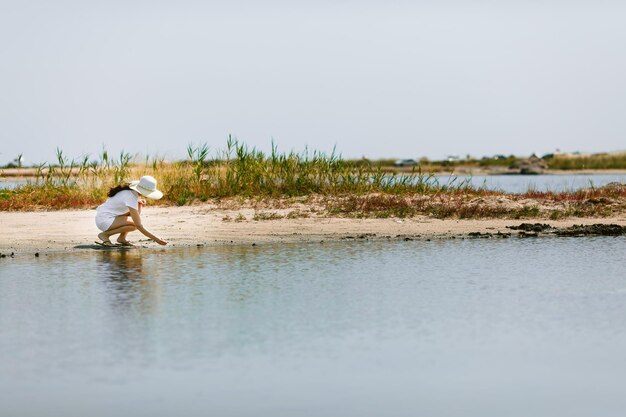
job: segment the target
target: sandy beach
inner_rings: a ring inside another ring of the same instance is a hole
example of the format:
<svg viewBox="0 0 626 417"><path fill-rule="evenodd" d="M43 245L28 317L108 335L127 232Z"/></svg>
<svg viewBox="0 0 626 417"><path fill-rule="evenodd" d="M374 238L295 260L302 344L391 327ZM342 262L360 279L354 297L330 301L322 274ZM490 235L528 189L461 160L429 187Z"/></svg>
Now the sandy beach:
<svg viewBox="0 0 626 417"><path fill-rule="evenodd" d="M572 218L556 221L541 219L494 219L480 220L436 219L423 216L405 219L392 218L382 219L360 219L333 217L283 218L275 220L254 220L256 209L250 208L228 210L207 204L181 207L147 207L142 215L144 226L170 243L167 247L178 247L202 245L239 245L272 243L311 242L359 239L432 239L464 237L471 233L512 233L508 226L538 222L561 228L569 227L573 225L610 224L626 225L626 215L606 218ZM85 246L93 244L98 231L94 223L95 210L64 210L60 211L0 212L0 253L24 253L84 250ZM148 241L138 231L128 235L131 240L145 247L160 247L155 243Z"/></svg>

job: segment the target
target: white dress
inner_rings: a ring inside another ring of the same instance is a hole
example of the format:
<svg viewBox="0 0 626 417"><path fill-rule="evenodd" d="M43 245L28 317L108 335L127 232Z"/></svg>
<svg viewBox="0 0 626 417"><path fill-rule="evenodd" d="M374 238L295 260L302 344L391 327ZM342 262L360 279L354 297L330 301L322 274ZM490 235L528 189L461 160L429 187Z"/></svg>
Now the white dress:
<svg viewBox="0 0 626 417"><path fill-rule="evenodd" d="M97 207L95 222L98 228L102 231L107 231L117 216L124 215L129 213L129 208L138 209L139 193L133 190L124 190L119 192L112 197L108 198L104 203Z"/></svg>

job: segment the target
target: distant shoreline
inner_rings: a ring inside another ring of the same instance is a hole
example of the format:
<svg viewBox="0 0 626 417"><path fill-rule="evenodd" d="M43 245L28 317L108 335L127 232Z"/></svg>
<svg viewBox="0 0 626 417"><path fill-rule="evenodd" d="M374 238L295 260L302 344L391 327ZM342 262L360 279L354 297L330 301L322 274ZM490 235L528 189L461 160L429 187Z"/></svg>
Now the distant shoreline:
<svg viewBox="0 0 626 417"><path fill-rule="evenodd" d="M453 171L440 171L432 173L435 176L463 176L467 175L482 176L525 176L532 177L537 175L531 174L522 174L503 169L489 169L469 167L460 167ZM573 169L571 170L545 170L541 175L626 175L626 169ZM412 169L402 168L393 169L393 172L402 173L410 173Z"/></svg>
<svg viewBox="0 0 626 417"><path fill-rule="evenodd" d="M461 166L452 171L441 171L431 172L435 176L448 176L485 175L489 176L506 175L522 175L516 172L512 172L507 169L497 168L487 168L465 167ZM572 169L570 170L545 170L542 175L626 175L626 169ZM0 169L0 182L6 180L19 180L26 181L35 179L37 170L34 168L9 168L7 169ZM411 167L389 167L385 169L389 172L402 173L412 173ZM428 171L424 169L424 174L429 175Z"/></svg>

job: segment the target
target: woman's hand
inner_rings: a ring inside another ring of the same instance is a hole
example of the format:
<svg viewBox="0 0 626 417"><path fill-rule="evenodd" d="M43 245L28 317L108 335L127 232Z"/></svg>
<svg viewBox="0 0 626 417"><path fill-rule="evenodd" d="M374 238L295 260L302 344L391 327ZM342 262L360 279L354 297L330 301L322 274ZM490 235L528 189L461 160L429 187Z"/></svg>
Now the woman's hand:
<svg viewBox="0 0 626 417"><path fill-rule="evenodd" d="M163 240L159 238L155 238L154 241L159 244L162 245L167 245L168 242Z"/></svg>
<svg viewBox="0 0 626 417"><path fill-rule="evenodd" d="M146 200L141 198L140 198L138 202L139 204L140 205L145 206L146 204Z"/></svg>

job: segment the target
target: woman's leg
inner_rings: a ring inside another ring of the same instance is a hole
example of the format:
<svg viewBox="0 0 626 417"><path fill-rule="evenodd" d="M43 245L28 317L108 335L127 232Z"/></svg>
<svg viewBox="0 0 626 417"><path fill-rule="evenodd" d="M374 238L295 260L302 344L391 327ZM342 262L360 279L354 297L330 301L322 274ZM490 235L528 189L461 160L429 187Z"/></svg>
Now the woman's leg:
<svg viewBox="0 0 626 417"><path fill-rule="evenodd" d="M118 238L118 242L125 242L126 237L127 233L134 231L137 228L129 217L125 215L120 215L122 216L117 216L111 225L106 231L99 234L98 237L103 241L109 241L111 236L119 233L120 237Z"/></svg>

